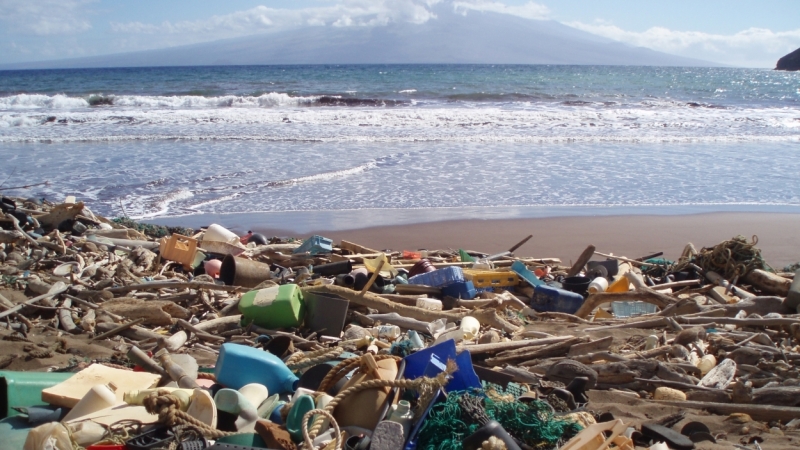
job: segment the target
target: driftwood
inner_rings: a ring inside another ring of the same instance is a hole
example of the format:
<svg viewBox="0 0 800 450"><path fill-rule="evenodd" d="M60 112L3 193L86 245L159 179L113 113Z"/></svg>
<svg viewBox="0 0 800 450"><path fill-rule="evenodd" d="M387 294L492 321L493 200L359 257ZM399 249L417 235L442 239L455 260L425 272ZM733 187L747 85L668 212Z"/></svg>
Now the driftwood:
<svg viewBox="0 0 800 450"><path fill-rule="evenodd" d="M750 298L751 297L755 297L755 295L740 288L732 285L719 274L713 271L705 271L705 277L711 282L730 290L734 295L742 299ZM701 274L703 269L700 269Z"/></svg>
<svg viewBox="0 0 800 450"><path fill-rule="evenodd" d="M576 344L570 347L567 356L571 357L608 350L613 342L613 338L610 336L585 343Z"/></svg>
<svg viewBox="0 0 800 450"><path fill-rule="evenodd" d="M64 308L58 310L58 314L60 326L67 332L73 334L81 332L83 330L76 326L73 320L72 320L70 307L72 302L70 298L66 298L61 304L61 308Z"/></svg>
<svg viewBox="0 0 800 450"><path fill-rule="evenodd" d="M211 334L216 334L242 327L241 326L241 315L232 315L206 321L196 325L195 328L201 331Z"/></svg>
<svg viewBox="0 0 800 450"><path fill-rule="evenodd" d="M144 318L146 323L154 325L171 325L174 319L190 317L189 311L178 305L172 302L168 301L155 300L147 301L135 298L126 297L116 299L103 303L101 308L129 319Z"/></svg>
<svg viewBox="0 0 800 450"><path fill-rule="evenodd" d="M163 348L171 352L175 352L179 350L186 343L188 339L188 335L185 331L181 330L168 337L162 337L158 339L158 344L159 348Z"/></svg>
<svg viewBox="0 0 800 450"><path fill-rule="evenodd" d="M514 377L513 381L519 383L533 384L535 385L539 383L540 377L532 373L525 369L512 366L505 366L501 371L501 373L505 373Z"/></svg>
<svg viewBox="0 0 800 450"><path fill-rule="evenodd" d="M593 245L589 245L581 254L573 265L567 273L567 277L571 277L577 275L581 271L582 271L587 262L590 260L595 253L596 247Z"/></svg>
<svg viewBox="0 0 800 450"><path fill-rule="evenodd" d="M459 345L458 351L467 350L473 355L513 350L527 347L547 345L566 341L574 338L574 336L556 336L546 338L527 340L520 340L487 344Z"/></svg>
<svg viewBox="0 0 800 450"><path fill-rule="evenodd" d="M754 269L745 277L745 281L749 283L766 293L785 297L793 281L780 276L760 269Z"/></svg>
<svg viewBox="0 0 800 450"><path fill-rule="evenodd" d="M17 312L24 308L26 305L30 305L44 300L48 300L66 291L68 288L63 282L59 282L50 287L47 293L38 296L19 304L0 313L0 318L2 318Z"/></svg>
<svg viewBox="0 0 800 450"><path fill-rule="evenodd" d="M347 299L353 304L364 306L375 309L380 313L397 313L406 317L428 322L443 318L448 320L457 321L468 315L474 317L482 324L508 332L514 332L521 328L500 317L494 309L479 310L466 312L431 311L421 308L397 304L387 300L378 295L366 292L362 295L350 289L344 287L327 285L302 288L306 292L320 292L334 294Z"/></svg>
<svg viewBox="0 0 800 450"><path fill-rule="evenodd" d="M390 313L386 314L372 314L364 316L374 321L380 321L381 323L385 323L395 325L407 330L413 330L427 333L429 324L428 322L421 321L414 319L401 316L396 313Z"/></svg>
<svg viewBox="0 0 800 450"><path fill-rule="evenodd" d="M231 286L219 285L211 283L195 282L152 282L113 288L108 288L104 290L114 294L125 293L137 290L151 290L169 288L181 288L219 290L230 292L234 292L247 289L236 286Z"/></svg>
<svg viewBox="0 0 800 450"><path fill-rule="evenodd" d="M95 336L92 340L101 340L124 332L143 322L144 318L139 318L132 321L119 325L104 323L97 324L96 328L99 330L105 329L105 332ZM135 335L134 340L142 340L148 338L153 338L157 339L162 336L149 330L141 329L150 333L150 336Z"/></svg>
<svg viewBox="0 0 800 450"><path fill-rule="evenodd" d="M728 403L717 403L690 401L655 400L656 403L685 408L700 409L708 411L715 414L727 415L737 413L744 413L749 415L752 419L766 422L777 420L785 423L793 419L800 418L800 407Z"/></svg>
<svg viewBox="0 0 800 450"><path fill-rule="evenodd" d="M194 333L197 338L208 341L215 342L223 342L226 340L223 337L211 334L199 329L185 320L180 318L176 323L183 328L188 332Z"/></svg>
<svg viewBox="0 0 800 450"><path fill-rule="evenodd" d="M526 361L520 364L523 367L535 365L537 359L548 357L559 356L565 354L571 346L585 341L589 339L585 337L581 337L579 338L574 338L561 343L553 344L536 349L529 352L525 353L523 357Z"/></svg>

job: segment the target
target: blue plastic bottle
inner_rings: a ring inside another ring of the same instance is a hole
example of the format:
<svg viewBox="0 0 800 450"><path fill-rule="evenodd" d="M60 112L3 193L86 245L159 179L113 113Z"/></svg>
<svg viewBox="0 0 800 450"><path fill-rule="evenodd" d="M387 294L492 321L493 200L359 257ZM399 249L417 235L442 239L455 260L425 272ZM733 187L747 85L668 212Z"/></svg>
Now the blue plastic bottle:
<svg viewBox="0 0 800 450"><path fill-rule="evenodd" d="M534 294L531 300L530 306L535 310L545 312L560 312L573 314L581 307L584 302L584 298L579 294L569 291L552 287L547 285L537 285L534 290Z"/></svg>
<svg viewBox="0 0 800 450"><path fill-rule="evenodd" d="M250 383L260 383L267 387L270 394L292 392L296 390L299 380L283 362L280 358L268 352L240 344L226 343L221 346L219 355L215 368L215 374L217 382L228 388L237 390Z"/></svg>

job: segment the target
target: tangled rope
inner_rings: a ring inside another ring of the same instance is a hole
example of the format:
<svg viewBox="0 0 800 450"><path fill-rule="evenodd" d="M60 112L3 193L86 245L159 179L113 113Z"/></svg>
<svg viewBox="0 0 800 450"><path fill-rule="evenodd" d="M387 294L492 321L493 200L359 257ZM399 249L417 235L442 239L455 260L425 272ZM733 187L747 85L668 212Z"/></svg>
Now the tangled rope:
<svg viewBox="0 0 800 450"><path fill-rule="evenodd" d="M327 362L339 356L342 352L342 348L338 346L326 348L319 350L305 353L301 352L296 353L290 356L286 363L287 367L291 370L295 371L321 363Z"/></svg>
<svg viewBox="0 0 800 450"><path fill-rule="evenodd" d="M360 366L362 360L360 356L356 356L343 361L328 372L321 382L318 391L321 392L326 392L348 373ZM401 358L396 356L380 354L374 356L375 361L390 359L400 362Z"/></svg>
<svg viewBox="0 0 800 450"><path fill-rule="evenodd" d="M745 276L754 269L763 269L768 267L761 256L761 250L755 246L758 242L758 237L754 235L751 242L747 242L746 238L742 236L737 236L729 240L722 242L711 248L702 248L695 258L695 264L707 271L713 271L718 273L728 280Z"/></svg>
<svg viewBox="0 0 800 450"><path fill-rule="evenodd" d="M308 425L309 419L313 416L318 414L328 419L334 430L335 435L334 440L335 441L334 446L335 449L340 449L342 445L341 438L341 432L337 422L331 413L323 409L313 409L305 414L302 419L302 425L303 437L306 450L314 450L314 444L309 434Z"/></svg>
<svg viewBox="0 0 800 450"><path fill-rule="evenodd" d="M457 369L457 365L452 360L447 363L446 370L442 372L435 377L422 377L412 380L405 379L395 380L375 380L365 381L353 386L338 393L324 408L325 411L332 414L335 409L342 400L347 397L363 390L388 387L391 388L401 388L416 391L421 394L421 398L426 397L430 397L432 392L435 392L446 384L451 376ZM317 416L313 423L312 427L308 432L309 437L313 440L318 434L324 420L322 416Z"/></svg>
<svg viewBox="0 0 800 450"><path fill-rule="evenodd" d="M220 431L196 419L180 409L180 401L177 396L173 395L168 390L159 390L147 396L143 401L143 405L149 414L158 415L158 421L163 424L169 427L182 426L190 426L196 429L206 438L213 439L233 435L238 433Z"/></svg>

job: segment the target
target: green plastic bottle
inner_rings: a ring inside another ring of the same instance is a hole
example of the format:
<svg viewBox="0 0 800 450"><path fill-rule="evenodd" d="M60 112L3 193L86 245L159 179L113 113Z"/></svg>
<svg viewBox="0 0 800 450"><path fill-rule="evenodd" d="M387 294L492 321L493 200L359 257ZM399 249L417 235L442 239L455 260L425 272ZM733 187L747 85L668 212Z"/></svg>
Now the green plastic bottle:
<svg viewBox="0 0 800 450"><path fill-rule="evenodd" d="M287 328L300 326L304 320L305 308L302 293L298 286L294 284L286 284L248 292L242 296L239 305L239 309L242 314L242 325L251 323L266 328Z"/></svg>

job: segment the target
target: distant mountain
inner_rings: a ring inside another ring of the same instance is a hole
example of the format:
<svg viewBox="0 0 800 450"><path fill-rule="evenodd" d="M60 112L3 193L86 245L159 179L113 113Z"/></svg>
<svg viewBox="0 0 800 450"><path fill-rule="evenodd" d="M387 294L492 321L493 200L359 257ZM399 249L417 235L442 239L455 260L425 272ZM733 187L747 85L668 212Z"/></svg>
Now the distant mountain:
<svg viewBox="0 0 800 450"><path fill-rule="evenodd" d="M800 70L800 47L798 49L786 55L779 59L776 66L776 70L795 71Z"/></svg>
<svg viewBox="0 0 800 450"><path fill-rule="evenodd" d="M462 64L543 64L690 66L715 66L719 64L672 55L640 47L634 47L569 27L554 21L531 20L500 13L471 11L466 14L456 13L449 6L436 9L437 17L422 24L394 23L385 26L363 27L316 26L171 48L72 59L7 65L3 68L55 68L232 65L295 64L404 64L427 63Z"/></svg>

